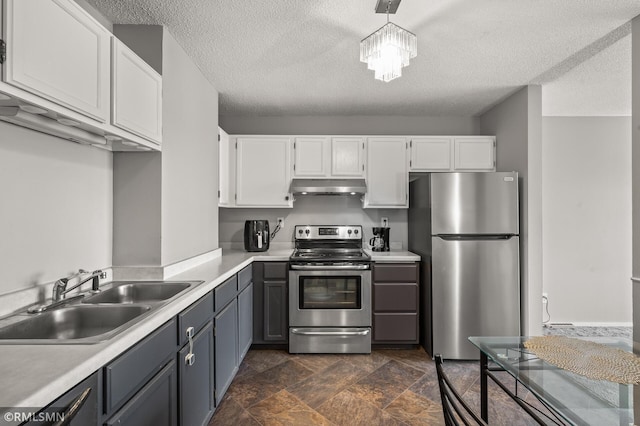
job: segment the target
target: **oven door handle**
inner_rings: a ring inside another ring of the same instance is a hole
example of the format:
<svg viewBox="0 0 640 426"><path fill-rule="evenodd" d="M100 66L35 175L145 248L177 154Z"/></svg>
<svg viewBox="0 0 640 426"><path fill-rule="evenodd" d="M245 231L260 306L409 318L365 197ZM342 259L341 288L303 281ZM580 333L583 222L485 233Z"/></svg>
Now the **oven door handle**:
<svg viewBox="0 0 640 426"><path fill-rule="evenodd" d="M365 264L361 265L333 265L335 266L327 265L299 265L291 264L289 269L296 270L328 270L326 271L335 270L369 270L370 266Z"/></svg>
<svg viewBox="0 0 640 426"><path fill-rule="evenodd" d="M370 329L366 329L355 331L308 331L301 329L292 328L291 333L299 335L312 336L365 336L370 333Z"/></svg>

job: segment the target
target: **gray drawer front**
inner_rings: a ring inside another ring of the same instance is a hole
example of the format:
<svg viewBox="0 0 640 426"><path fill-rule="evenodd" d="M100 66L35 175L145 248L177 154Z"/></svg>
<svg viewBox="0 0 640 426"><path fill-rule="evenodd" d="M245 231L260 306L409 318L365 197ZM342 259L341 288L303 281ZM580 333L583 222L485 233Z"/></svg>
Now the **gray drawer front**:
<svg viewBox="0 0 640 426"><path fill-rule="evenodd" d="M411 314L398 313L390 314L383 313L377 314L373 314L373 338L374 342L389 342L416 343L418 338L417 321L417 313Z"/></svg>
<svg viewBox="0 0 640 426"><path fill-rule="evenodd" d="M249 285L252 281L252 265L249 265L241 270L237 275L238 281L238 292L240 292Z"/></svg>
<svg viewBox="0 0 640 426"><path fill-rule="evenodd" d="M214 297L212 292L210 292L204 296L178 315L178 328L179 332L178 339L178 344L181 346L187 342L186 329L193 326L196 334L213 316L214 310Z"/></svg>
<svg viewBox="0 0 640 426"><path fill-rule="evenodd" d="M387 312L417 312L418 308L418 285L415 283L376 283L373 285L374 301L374 306L373 310L376 312L386 311Z"/></svg>
<svg viewBox="0 0 640 426"><path fill-rule="evenodd" d="M110 414L142 387L153 375L163 367L167 360L173 358L177 349L176 340L177 327L175 320L171 320L111 363L105 369L105 384L106 388L105 397L105 409L108 415Z"/></svg>
<svg viewBox="0 0 640 426"><path fill-rule="evenodd" d="M117 413L104 424L108 426L176 426L178 423L177 410L177 386L176 361L172 360L137 394Z"/></svg>
<svg viewBox="0 0 640 426"><path fill-rule="evenodd" d="M215 311L218 312L222 309L232 300L237 296L237 278L235 275L214 289L215 293Z"/></svg>
<svg viewBox="0 0 640 426"><path fill-rule="evenodd" d="M264 280L286 280L288 277L288 262L264 262Z"/></svg>
<svg viewBox="0 0 640 426"><path fill-rule="evenodd" d="M374 266L373 282L402 282L409 283L418 281L418 271L417 264L413 263L401 264L385 264L375 263Z"/></svg>

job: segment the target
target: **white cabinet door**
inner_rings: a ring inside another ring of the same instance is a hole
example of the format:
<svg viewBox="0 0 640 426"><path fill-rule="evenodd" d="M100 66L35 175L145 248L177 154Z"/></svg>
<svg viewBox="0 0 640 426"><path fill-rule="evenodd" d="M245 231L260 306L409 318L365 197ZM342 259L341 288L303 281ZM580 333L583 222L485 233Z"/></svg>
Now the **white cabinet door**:
<svg viewBox="0 0 640 426"><path fill-rule="evenodd" d="M3 78L5 82L71 109L101 122L106 122L108 118L110 94L109 89L109 43L111 34L72 0L7 0L5 3L7 56Z"/></svg>
<svg viewBox="0 0 640 426"><path fill-rule="evenodd" d="M407 156L407 140L402 137L378 137L367 139L367 191L365 198L364 207L408 208L408 180L409 176Z"/></svg>
<svg viewBox="0 0 640 426"><path fill-rule="evenodd" d="M491 171L495 170L495 137L491 136L470 136L466 137L454 137L454 170L458 170Z"/></svg>
<svg viewBox="0 0 640 426"><path fill-rule="evenodd" d="M113 94L112 121L113 125L160 144L162 137L162 77L150 66L119 40L113 37L112 63Z"/></svg>
<svg viewBox="0 0 640 426"><path fill-rule="evenodd" d="M234 179L235 165L233 162L234 158L232 156L235 152L231 148L229 135L222 129L218 127L219 157L219 184L218 205L224 207L228 207L232 205L234 193Z"/></svg>
<svg viewBox="0 0 640 426"><path fill-rule="evenodd" d="M294 164L293 171L294 177L327 177L330 171L329 166L330 157L329 154L330 146L328 137L296 137L294 144Z"/></svg>
<svg viewBox="0 0 640 426"><path fill-rule="evenodd" d="M331 141L331 154L332 158L331 165L331 177L363 177L365 172L364 168L365 146L365 138L361 137L334 137Z"/></svg>
<svg viewBox="0 0 640 426"><path fill-rule="evenodd" d="M290 171L291 167L290 156L291 139L282 137L259 137L237 137L236 142L236 205L248 207L292 207L292 198L289 192L291 177Z"/></svg>
<svg viewBox="0 0 640 426"><path fill-rule="evenodd" d="M452 141L452 137L415 137L410 140L410 171L447 171L451 169L451 161Z"/></svg>

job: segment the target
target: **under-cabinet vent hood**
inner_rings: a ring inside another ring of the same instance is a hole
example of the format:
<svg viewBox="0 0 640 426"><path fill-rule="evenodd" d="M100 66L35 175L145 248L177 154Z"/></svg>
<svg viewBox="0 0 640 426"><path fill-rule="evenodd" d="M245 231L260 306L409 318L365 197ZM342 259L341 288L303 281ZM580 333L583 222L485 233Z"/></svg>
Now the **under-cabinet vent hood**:
<svg viewBox="0 0 640 426"><path fill-rule="evenodd" d="M366 193L366 184L364 179L293 179L290 188L290 192L296 195L361 195Z"/></svg>

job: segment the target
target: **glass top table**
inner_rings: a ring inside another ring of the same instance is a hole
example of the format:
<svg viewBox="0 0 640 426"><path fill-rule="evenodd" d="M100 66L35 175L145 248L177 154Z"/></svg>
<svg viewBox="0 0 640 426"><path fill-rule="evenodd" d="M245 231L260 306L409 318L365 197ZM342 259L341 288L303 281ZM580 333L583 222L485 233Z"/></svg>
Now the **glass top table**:
<svg viewBox="0 0 640 426"><path fill-rule="evenodd" d="M634 390L640 396L640 386L620 384L602 380L594 380L568 371L543 361L523 347L529 337L515 336L513 337L469 337L469 341L480 349L481 361L481 415L485 421L489 420L488 415L487 376L491 378L540 424L613 425L633 425L633 398ZM549 418L544 416L505 387L501 386L500 379L494 371L506 371L535 396L550 411ZM632 352L632 340L616 337L575 337Z"/></svg>

